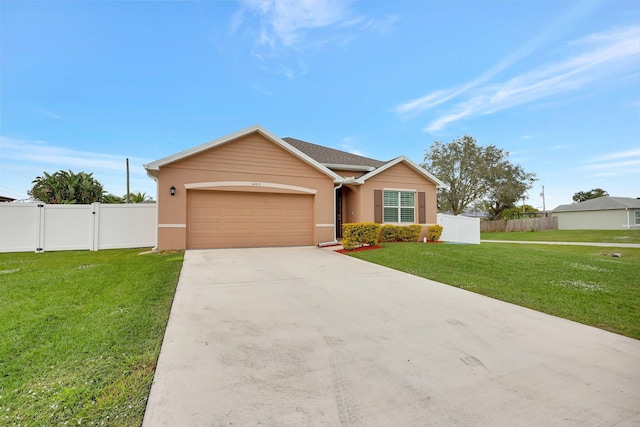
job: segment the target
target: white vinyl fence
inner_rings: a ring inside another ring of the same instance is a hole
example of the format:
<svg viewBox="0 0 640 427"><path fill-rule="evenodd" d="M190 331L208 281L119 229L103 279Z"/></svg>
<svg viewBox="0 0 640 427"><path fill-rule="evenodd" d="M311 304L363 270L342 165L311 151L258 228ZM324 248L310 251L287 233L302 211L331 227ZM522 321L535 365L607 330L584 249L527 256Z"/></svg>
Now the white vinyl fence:
<svg viewBox="0 0 640 427"><path fill-rule="evenodd" d="M156 246L157 213L155 204L104 204L96 203L89 205L53 205L37 203L0 203L0 252L23 252L32 251L37 252L63 250L91 250L144 247Z"/></svg>
<svg viewBox="0 0 640 427"><path fill-rule="evenodd" d="M440 240L448 242L477 244L480 244L480 222L479 218L471 218L469 217L448 215L439 213L437 216L437 223L443 227L443 232Z"/></svg>

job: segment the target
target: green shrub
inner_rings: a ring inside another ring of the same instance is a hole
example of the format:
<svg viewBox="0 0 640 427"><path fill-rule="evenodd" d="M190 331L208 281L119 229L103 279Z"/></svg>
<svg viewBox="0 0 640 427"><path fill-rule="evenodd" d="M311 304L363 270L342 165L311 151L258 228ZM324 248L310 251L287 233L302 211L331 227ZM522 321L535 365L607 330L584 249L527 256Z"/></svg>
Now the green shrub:
<svg viewBox="0 0 640 427"><path fill-rule="evenodd" d="M436 224L434 225L429 225L427 228L427 239L430 241L438 241L442 234L443 228L440 224Z"/></svg>
<svg viewBox="0 0 640 427"><path fill-rule="evenodd" d="M380 234L380 241L385 242L394 242L398 241L409 242L415 242L419 241L422 228L420 224L414 224L406 226L399 226L390 224L386 224L381 227Z"/></svg>
<svg viewBox="0 0 640 427"><path fill-rule="evenodd" d="M377 245L378 241L378 236L380 232L380 225L375 223L369 223L364 222L360 223L351 223L343 224L343 234L342 245L345 250L352 250L364 244Z"/></svg>
<svg viewBox="0 0 640 427"><path fill-rule="evenodd" d="M397 226L390 224L386 224L381 227L379 240L382 242L394 242L400 240L399 231Z"/></svg>
<svg viewBox="0 0 640 427"><path fill-rule="evenodd" d="M419 242L420 236L422 229L421 225L417 224L413 224L406 226L398 226L399 230L400 238L403 242Z"/></svg>

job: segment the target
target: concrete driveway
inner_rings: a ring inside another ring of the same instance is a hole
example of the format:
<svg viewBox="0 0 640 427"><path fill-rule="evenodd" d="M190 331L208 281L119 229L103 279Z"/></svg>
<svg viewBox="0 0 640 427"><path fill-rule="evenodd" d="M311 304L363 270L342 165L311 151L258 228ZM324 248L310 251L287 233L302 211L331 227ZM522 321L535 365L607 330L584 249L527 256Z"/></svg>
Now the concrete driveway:
<svg viewBox="0 0 640 427"><path fill-rule="evenodd" d="M455 425L469 426L566 425L640 425L640 341L522 308L314 247L187 251L148 404L143 426L348 425L374 426Z"/></svg>

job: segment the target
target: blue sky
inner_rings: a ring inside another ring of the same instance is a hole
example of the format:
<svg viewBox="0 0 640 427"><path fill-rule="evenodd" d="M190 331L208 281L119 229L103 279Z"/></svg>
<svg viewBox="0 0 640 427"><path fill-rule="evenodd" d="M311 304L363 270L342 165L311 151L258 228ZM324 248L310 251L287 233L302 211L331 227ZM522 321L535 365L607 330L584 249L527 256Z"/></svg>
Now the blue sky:
<svg viewBox="0 0 640 427"><path fill-rule="evenodd" d="M0 194L24 199L34 177L61 169L92 172L111 194L123 195L126 190L125 157L131 162L131 189L155 196L155 185L141 165L258 123L281 137L289 136L383 160L405 155L419 163L434 140L446 142L468 133L482 145L493 144L510 152L510 159L539 177L526 203L542 209L541 186L545 186L547 209L570 202L574 193L601 187L613 196L640 197L640 7L637 1L479 1L305 1L299 0L191 1L6 1L0 4Z"/></svg>

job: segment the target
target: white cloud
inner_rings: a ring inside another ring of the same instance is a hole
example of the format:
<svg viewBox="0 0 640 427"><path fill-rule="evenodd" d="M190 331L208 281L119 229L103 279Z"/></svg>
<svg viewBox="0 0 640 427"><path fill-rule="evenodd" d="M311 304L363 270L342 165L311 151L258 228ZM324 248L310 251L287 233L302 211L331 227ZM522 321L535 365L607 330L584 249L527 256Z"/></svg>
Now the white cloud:
<svg viewBox="0 0 640 427"><path fill-rule="evenodd" d="M608 169L621 171L632 172L640 172L640 159L632 159L623 161L613 162L597 163L585 166L585 169L593 170L604 169Z"/></svg>
<svg viewBox="0 0 640 427"><path fill-rule="evenodd" d="M388 16L381 19L376 19L370 18L364 22L363 27L365 29L370 29L382 35L386 35L390 33L393 29L394 24L399 20L399 16L397 14L393 14ZM357 20L360 21L360 19Z"/></svg>
<svg viewBox="0 0 640 427"><path fill-rule="evenodd" d="M590 159L585 162L582 167L583 170L593 171L595 176L604 177L626 175L631 175L640 176L640 149L632 149L623 151L607 153Z"/></svg>
<svg viewBox="0 0 640 427"><path fill-rule="evenodd" d="M95 178L102 183L106 191L120 195L126 193L126 165L125 160L127 156L69 149L53 145L43 141L36 141L0 136L0 156L11 168L3 167L0 171L4 188L23 195L32 187L31 181L45 171L51 173L60 170L69 170L93 173ZM145 192L150 195L155 195L155 183L148 177L142 165L150 161L146 159L129 157L131 190Z"/></svg>
<svg viewBox="0 0 640 427"><path fill-rule="evenodd" d="M394 109L401 117L404 120L414 117L419 114L465 93L474 88L488 81L500 73L514 64L530 55L548 41L556 33L563 27L569 26L569 21L575 18L574 14L579 15L584 12L584 6L579 6L573 13L566 16L549 26L542 32L535 37L525 43L477 78L470 82L451 89L439 90L414 100L399 105Z"/></svg>
<svg viewBox="0 0 640 427"><path fill-rule="evenodd" d="M71 169L80 168L89 172L95 170L122 170L125 160L125 156L75 150L54 146L42 141L33 141L4 137L0 137L0 148L3 158L18 161L22 163L28 162L46 165L56 166L60 169ZM140 159L130 159L130 163L143 161Z"/></svg>
<svg viewBox="0 0 640 427"><path fill-rule="evenodd" d="M341 151L345 151L355 155L364 156L364 154L359 150L353 146L357 141L358 140L354 137L350 136L347 136L342 139L342 143L340 147Z"/></svg>
<svg viewBox="0 0 640 427"><path fill-rule="evenodd" d="M261 23L258 40L259 44L274 48L282 46L292 48L299 48L306 32L311 30L341 25L353 25L361 21L352 16L347 2L316 0L242 0L243 9L235 15L231 23L232 31L240 27L244 21L243 13L248 12L259 17Z"/></svg>
<svg viewBox="0 0 640 427"><path fill-rule="evenodd" d="M592 160L594 162L613 160L620 159L624 159L632 157L640 157L640 149L631 149L626 151L610 153L602 155L597 157Z"/></svg>
<svg viewBox="0 0 640 427"><path fill-rule="evenodd" d="M463 94L489 80L501 72L521 59L527 56L541 43L542 37L538 37L526 44L516 51L506 57L493 67L471 82L462 85L455 88L436 91L414 100L399 105L394 109L401 117L404 120L414 117L436 106L446 102Z"/></svg>
<svg viewBox="0 0 640 427"><path fill-rule="evenodd" d="M634 26L590 35L566 45L569 52L564 59L550 63L520 74L502 82L482 85L488 80L528 52L530 48L524 49L522 53L512 55L472 82L455 89L439 90L412 101L397 106L395 110L402 118L411 117L472 91L470 95L453 105L442 115L434 119L424 130L430 132L438 131L453 122L466 118L495 113L502 110L582 89L586 89L596 84L601 85L614 77L618 78L631 73L637 73L637 64L640 54L640 44L638 38L640 27Z"/></svg>
<svg viewBox="0 0 640 427"><path fill-rule="evenodd" d="M252 56L259 61L263 70L292 78L299 74L305 74L310 66L300 59L328 45L343 47L347 46L355 39L365 33L374 33L380 35L388 34L398 19L395 15L379 18L368 17L355 13L352 1L342 0L331 1L323 0L241 0L241 7L232 17L229 23L230 34L244 39L249 38L251 46L249 50Z"/></svg>
<svg viewBox="0 0 640 427"><path fill-rule="evenodd" d="M548 150L554 151L567 150L573 148L573 145L569 144L558 144L548 147Z"/></svg>
<svg viewBox="0 0 640 427"><path fill-rule="evenodd" d="M60 120L64 118L63 117L48 110L42 109L38 109L37 111L42 114L48 117L56 120Z"/></svg>
<svg viewBox="0 0 640 427"><path fill-rule="evenodd" d="M439 90L416 99L399 105L394 108L394 111L400 116L402 120L406 120L415 117L428 110L453 98L463 92L466 88L460 88L458 89L453 89ZM467 85L468 88L471 85Z"/></svg>

